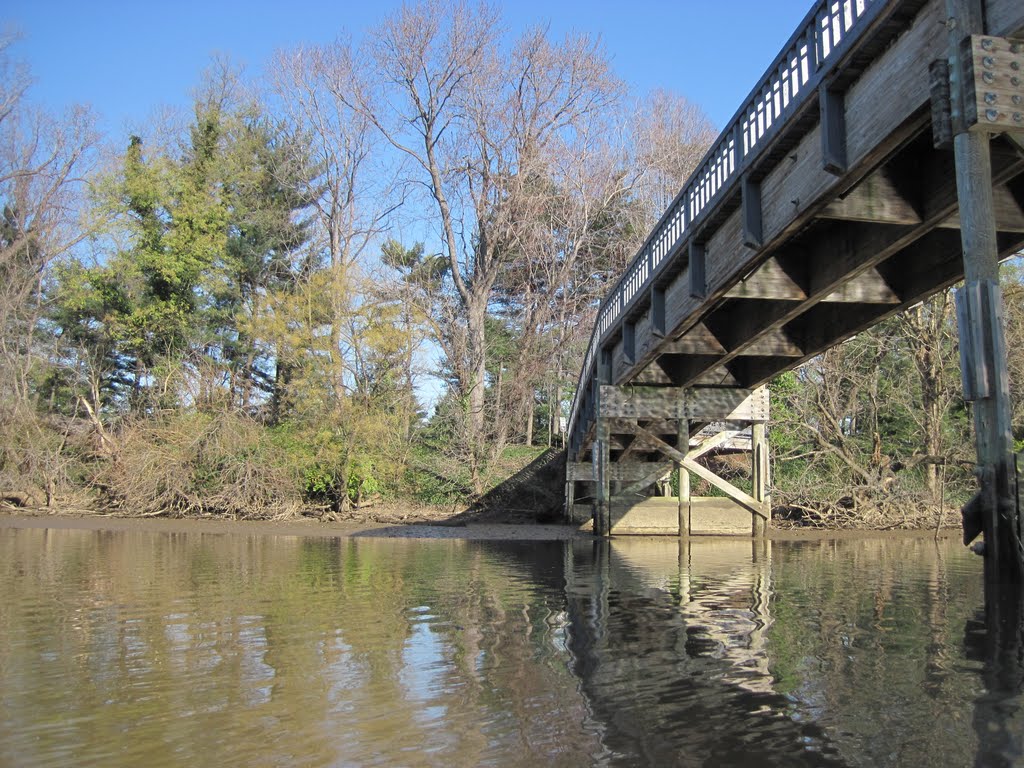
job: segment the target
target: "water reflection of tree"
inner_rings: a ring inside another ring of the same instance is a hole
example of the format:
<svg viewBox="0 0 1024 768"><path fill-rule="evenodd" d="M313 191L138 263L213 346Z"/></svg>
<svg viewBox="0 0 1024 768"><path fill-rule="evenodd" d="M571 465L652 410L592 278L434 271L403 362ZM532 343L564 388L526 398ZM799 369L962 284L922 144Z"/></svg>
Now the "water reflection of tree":
<svg viewBox="0 0 1024 768"><path fill-rule="evenodd" d="M346 541L261 537L29 531L4 531L0 550L0 764L62 764L91 764L228 764L439 763L570 764L595 761L741 762L753 751L781 764L842 762L867 765L971 764L978 753L978 735L993 721L1015 727L1003 710L1019 701L1013 693L984 698L981 676L963 672L963 629L982 599L976 563L963 564L951 546L916 540L775 546L769 571L746 555L736 566L722 560L725 579L692 565L652 580L619 559L561 563L562 545L506 545L463 542Z"/></svg>
<svg viewBox="0 0 1024 768"><path fill-rule="evenodd" d="M520 579L513 559L504 560L484 547L462 543L354 542L236 537L27 531L0 539L0 585L9 597L0 604L0 717L25 737L0 736L0 763L14 753L34 764L50 763L73 746L76 760L84 763L327 764L342 762L409 762L426 751L465 764L505 755L505 762L555 763L596 749L594 738L579 730L584 714L572 679L553 642L548 602L558 594L537 595L529 579Z"/></svg>
<svg viewBox="0 0 1024 768"><path fill-rule="evenodd" d="M777 686L822 724L842 754L863 765L971 765L978 744L970 720L971 704L979 693L979 680L963 671L961 650L964 623L981 600L979 574L968 566L948 567L947 558L957 556L949 542L936 545L931 540L911 539L808 543L775 550L777 566L773 605L775 623L769 638Z"/></svg>

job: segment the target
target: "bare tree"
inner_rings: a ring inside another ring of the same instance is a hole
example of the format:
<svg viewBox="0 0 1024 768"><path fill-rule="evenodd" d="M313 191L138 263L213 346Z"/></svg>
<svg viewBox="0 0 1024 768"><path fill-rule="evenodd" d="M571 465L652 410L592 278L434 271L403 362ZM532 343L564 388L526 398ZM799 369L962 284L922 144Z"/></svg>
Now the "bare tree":
<svg viewBox="0 0 1024 768"><path fill-rule="evenodd" d="M616 90L605 59L595 42L577 36L555 45L541 29L527 33L509 53L502 52L498 16L491 7L433 1L402 8L371 33L364 63L367 85L355 102L398 152L404 153L418 170L418 179L435 209L437 224L465 334L451 333L451 340L465 339L464 348L444 347L467 409L467 440L474 487L480 490L480 466L485 458L485 389L487 374L486 321L497 278L509 259L520 195L543 176L543 165L557 136L572 131L583 117L605 106Z"/></svg>
<svg viewBox="0 0 1024 768"><path fill-rule="evenodd" d="M950 406L962 397L956 375L958 368L956 337L951 290L946 290L899 315L896 322L917 376L916 386L901 388L903 392L916 391L920 400L909 404L907 412L917 425L921 440L922 460L925 465L926 484L933 502L938 502L940 494L939 479L939 467L946 462L946 448L943 429Z"/></svg>
<svg viewBox="0 0 1024 768"><path fill-rule="evenodd" d="M526 419L525 442L532 442L534 391L544 387L549 405L549 433L557 433L565 371L572 373L579 361L566 359L567 350L587 341L568 337L589 329L589 323L568 321L588 314L635 252L654 219L660 216L713 140L715 132L701 111L682 97L658 91L628 110L608 109L577 122L571 135L550 148L542 184L535 181L518 195L512 227L517 255L514 266L502 273L501 286L515 302L515 324L522 334L514 371L512 401L520 405L516 417Z"/></svg>
<svg viewBox="0 0 1024 768"><path fill-rule="evenodd" d="M346 365L343 353L343 334L352 313L353 264L362 257L384 229L389 216L401 202L393 170L381 170L378 134L367 116L368 109L355 109L352 50L346 42L340 41L324 46L278 52L274 62L272 81L290 133L319 172L312 180L309 192L333 287L329 292L331 341L328 351L332 370L331 381L327 383L336 398L343 396Z"/></svg>
<svg viewBox="0 0 1024 768"><path fill-rule="evenodd" d="M1024 443L1024 375L1024 308L1024 252L1020 252L1012 261L1005 263L1001 270L1003 278L1004 306L1006 312L1005 326L1008 355L1009 376L1012 384L1011 399L1013 434L1018 450Z"/></svg>
<svg viewBox="0 0 1024 768"><path fill-rule="evenodd" d="M702 109L678 93L659 89L650 93L637 107L637 113L644 117L635 123L635 140L638 166L645 170L645 178L640 193L651 223L657 220L667 208L719 133Z"/></svg>
<svg viewBox="0 0 1024 768"><path fill-rule="evenodd" d="M84 108L74 108L58 119L29 105L24 98L28 85L28 72L12 63L8 54L11 38L0 40L0 215L0 368L5 372L0 383L5 394L21 401L28 399L30 372L37 361L32 342L41 316L42 286L50 265L88 235L88 229L81 226L78 206L90 160L90 153L98 139L90 112Z"/></svg>

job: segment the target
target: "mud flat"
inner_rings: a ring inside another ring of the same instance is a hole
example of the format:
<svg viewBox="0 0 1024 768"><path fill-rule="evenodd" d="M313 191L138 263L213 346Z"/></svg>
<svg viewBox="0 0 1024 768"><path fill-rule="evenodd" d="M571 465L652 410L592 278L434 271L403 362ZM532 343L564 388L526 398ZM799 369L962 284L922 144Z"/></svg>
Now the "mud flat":
<svg viewBox="0 0 1024 768"><path fill-rule="evenodd" d="M325 522L312 518L277 520L235 520L212 518L147 518L99 514L30 512L7 513L0 511L0 530L32 528L109 531L191 532L206 534L228 534L346 538L359 537L491 540L563 540L592 537L590 532L577 526L528 523L473 522L453 523L442 520L415 520L408 522L354 521L350 520ZM880 538L913 538L934 535L934 530L834 530L814 528L780 528L769 530L769 538L781 541ZM960 537L960 530L955 527L939 531L942 538Z"/></svg>

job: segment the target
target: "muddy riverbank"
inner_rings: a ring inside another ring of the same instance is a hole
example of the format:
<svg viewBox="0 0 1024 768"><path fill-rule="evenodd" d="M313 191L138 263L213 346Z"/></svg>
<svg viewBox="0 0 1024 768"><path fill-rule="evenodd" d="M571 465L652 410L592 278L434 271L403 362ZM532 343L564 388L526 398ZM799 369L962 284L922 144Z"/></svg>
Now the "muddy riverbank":
<svg viewBox="0 0 1024 768"><path fill-rule="evenodd" d="M158 532L319 537L437 538L480 540L528 540L547 541L591 538L591 533L576 526L528 523L462 522L441 519L429 520L410 512L410 521L321 521L314 518L300 518L281 520L231 520L215 518L146 518L100 514L29 512L19 511L15 513L0 512L0 530L16 528L48 528L73 530L146 531ZM934 536L934 530L833 530L814 528L780 528L769 530L769 538L777 541L882 538L913 538ZM959 528L943 528L938 535L944 538L958 538L961 534Z"/></svg>

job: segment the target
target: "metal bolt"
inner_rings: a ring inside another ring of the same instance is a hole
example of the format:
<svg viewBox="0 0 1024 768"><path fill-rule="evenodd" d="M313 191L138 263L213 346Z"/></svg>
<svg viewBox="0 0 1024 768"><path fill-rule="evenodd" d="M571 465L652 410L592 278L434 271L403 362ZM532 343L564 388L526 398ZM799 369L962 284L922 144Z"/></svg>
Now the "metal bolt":
<svg viewBox="0 0 1024 768"><path fill-rule="evenodd" d="M985 103L992 105L996 103L997 100L996 93L986 92L984 98Z"/></svg>
<svg viewBox="0 0 1024 768"><path fill-rule="evenodd" d="M982 72L982 77L983 81L987 84L993 84L995 80L995 75L991 72Z"/></svg>
<svg viewBox="0 0 1024 768"><path fill-rule="evenodd" d="M1013 118L1015 122L1020 123L1024 122L1024 115L1018 112L1019 113L1014 113Z"/></svg>
<svg viewBox="0 0 1024 768"><path fill-rule="evenodd" d="M994 58L990 56L985 56L982 60L983 66L986 68L993 68L995 63Z"/></svg>
<svg viewBox="0 0 1024 768"><path fill-rule="evenodd" d="M994 109L988 109L985 114L987 119L991 122L996 122L998 119L998 111Z"/></svg>
<svg viewBox="0 0 1024 768"><path fill-rule="evenodd" d="M1022 48L1021 44L1015 42L1010 45L1010 52L1014 54L1018 54L1021 52Z"/></svg>
<svg viewBox="0 0 1024 768"><path fill-rule="evenodd" d="M1011 77L1011 85L1015 87L1019 87L1021 82L1019 77L1015 76Z"/></svg>
<svg viewBox="0 0 1024 768"><path fill-rule="evenodd" d="M1020 105L1024 100L1021 95L1017 94L1012 96L1012 102L1016 105Z"/></svg>
<svg viewBox="0 0 1024 768"><path fill-rule="evenodd" d="M981 43L983 50L991 50L993 46L993 41L988 38L984 38Z"/></svg>
<svg viewBox="0 0 1024 768"><path fill-rule="evenodd" d="M1016 61L1014 61L1010 63L1010 68L1015 71L1018 71L1020 68L1020 63Z"/></svg>

